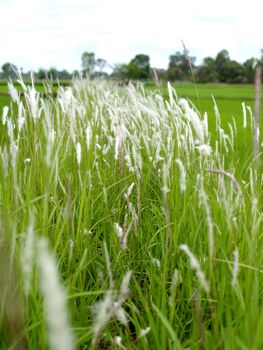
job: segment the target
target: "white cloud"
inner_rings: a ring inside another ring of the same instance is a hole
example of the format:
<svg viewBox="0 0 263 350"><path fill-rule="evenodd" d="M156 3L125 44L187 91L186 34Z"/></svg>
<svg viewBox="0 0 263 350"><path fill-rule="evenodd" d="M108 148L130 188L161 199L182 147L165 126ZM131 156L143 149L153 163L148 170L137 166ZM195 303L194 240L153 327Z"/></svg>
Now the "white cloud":
<svg viewBox="0 0 263 350"><path fill-rule="evenodd" d="M261 36L261 16L259 0L251 0L246 6L239 1L222 0L218 3L207 0L189 0L185 2L173 0L46 0L0 0L0 65L8 60L26 69L55 66L60 69L64 68L71 70L80 68L81 54L85 51L94 51L97 57L102 57L112 63L129 61L137 53L143 52L151 55L152 66L167 67L169 54L182 49L181 39L183 39L191 54L196 56L200 59L208 55L215 56L217 52L223 48L228 49L232 58L242 61L251 56L258 56L262 45Z"/></svg>

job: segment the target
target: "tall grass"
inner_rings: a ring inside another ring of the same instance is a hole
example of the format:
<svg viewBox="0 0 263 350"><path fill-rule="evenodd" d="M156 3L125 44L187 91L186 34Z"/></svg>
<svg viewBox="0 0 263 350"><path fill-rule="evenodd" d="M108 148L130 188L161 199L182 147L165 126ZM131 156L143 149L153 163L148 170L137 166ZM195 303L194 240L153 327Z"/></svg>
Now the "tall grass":
<svg viewBox="0 0 263 350"><path fill-rule="evenodd" d="M57 99L41 97L33 84L26 87L20 79L24 94L24 99L10 86L14 99L11 106L4 109L0 134L1 272L0 290L1 312L0 349L61 349L66 343L68 349L108 348L147 349L260 349L263 345L262 333L263 319L262 292L263 288L262 179L260 168L254 166L251 136L254 125L245 104L242 108L247 121L242 127L233 120L226 131L221 126L220 113L215 104L215 115L201 115L189 101L178 98L173 88L168 84L169 99L165 100L157 91L147 93L141 85L123 88L101 81L74 80L71 87L59 87ZM214 130L210 130L209 123L213 119ZM245 140L239 139L244 133L248 136Z"/></svg>

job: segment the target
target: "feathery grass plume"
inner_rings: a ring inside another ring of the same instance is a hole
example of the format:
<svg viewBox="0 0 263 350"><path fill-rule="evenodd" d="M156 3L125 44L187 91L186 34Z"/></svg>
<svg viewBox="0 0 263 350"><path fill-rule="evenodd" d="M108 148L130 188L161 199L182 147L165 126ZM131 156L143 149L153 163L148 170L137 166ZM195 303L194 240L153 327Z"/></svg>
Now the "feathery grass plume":
<svg viewBox="0 0 263 350"><path fill-rule="evenodd" d="M129 285L132 272L128 271L123 278L120 288L119 293L118 293L111 288L106 292L102 301L97 302L93 309L94 313L95 313L95 317L93 325L93 335L92 344L95 345L98 341L98 340L101 335L102 331L105 327L109 320L114 317L122 324L127 327L128 325L128 321L124 310L121 305L126 301L130 294Z"/></svg>
<svg viewBox="0 0 263 350"><path fill-rule="evenodd" d="M15 180L17 177L17 169L18 151L18 147L16 143L15 142L11 142L10 145L10 150L9 148L10 156L11 165L12 167ZM17 183L15 183L15 186L17 186Z"/></svg>
<svg viewBox="0 0 263 350"><path fill-rule="evenodd" d="M127 201L128 200L132 192L134 185L134 183L132 183L128 188L126 194L125 192L124 197Z"/></svg>
<svg viewBox="0 0 263 350"><path fill-rule="evenodd" d="M114 302L113 297L113 292L112 290L108 290L105 294L103 300L98 302L97 303L93 308L93 312L95 313L95 317L93 325L93 335L92 344L96 344L100 336L103 329L110 319L114 316L115 310L113 306Z"/></svg>
<svg viewBox="0 0 263 350"><path fill-rule="evenodd" d="M18 115L17 122L19 134L21 132L22 128L24 125L26 120L25 120L23 103L21 102L19 102L18 109Z"/></svg>
<svg viewBox="0 0 263 350"><path fill-rule="evenodd" d="M180 189L182 193L185 192L186 188L186 173L185 168L181 160L180 159L176 159L176 163L178 164L180 171Z"/></svg>
<svg viewBox="0 0 263 350"><path fill-rule="evenodd" d="M203 288L206 293L209 293L209 285L207 281L206 280L204 273L201 268L200 265L199 261L197 259L186 244L183 244L179 246L180 250L181 250L188 256L191 268L194 270L199 281L201 288Z"/></svg>
<svg viewBox="0 0 263 350"><path fill-rule="evenodd" d="M14 142L14 125L12 120L11 119L7 119L7 125L8 135L10 142L10 143Z"/></svg>
<svg viewBox="0 0 263 350"><path fill-rule="evenodd" d="M234 175L221 169L206 169L206 171L220 175L224 176L230 179L230 180L238 192L238 193L242 195L242 190L240 185L236 179Z"/></svg>
<svg viewBox="0 0 263 350"><path fill-rule="evenodd" d="M87 150L89 150L91 145L92 137L92 132L91 125L89 122L88 124L85 131L86 139L86 144Z"/></svg>
<svg viewBox="0 0 263 350"><path fill-rule="evenodd" d="M45 316L48 328L48 339L50 347L55 350L75 350L73 334L69 324L69 320L66 305L66 297L65 292L60 283L59 276L55 260L48 250L48 242L43 238L38 240L38 264L40 276L40 287L43 297L44 308Z"/></svg>
<svg viewBox="0 0 263 350"><path fill-rule="evenodd" d="M132 219L132 223L134 227L135 231L137 229L139 221L139 218L135 208L131 202L128 202L128 211L131 215Z"/></svg>
<svg viewBox="0 0 263 350"><path fill-rule="evenodd" d="M253 236L255 237L257 225L259 213L258 202L258 198L254 196L252 199L251 213L252 219L252 226L251 228Z"/></svg>
<svg viewBox="0 0 263 350"><path fill-rule="evenodd" d="M134 165L135 172L138 180L140 181L142 177L142 160L139 149L137 151L133 145L132 147L132 153L133 157ZM139 192L139 187L138 190Z"/></svg>
<svg viewBox="0 0 263 350"><path fill-rule="evenodd" d="M11 97L12 101L18 104L19 104L19 96L17 91L12 82L8 82L8 90Z"/></svg>
<svg viewBox="0 0 263 350"><path fill-rule="evenodd" d="M95 166L97 171L97 175L99 180L100 185L103 186L103 182L100 169L99 166L99 164L96 160L95 162Z"/></svg>
<svg viewBox="0 0 263 350"><path fill-rule="evenodd" d="M186 99L182 98L179 101L179 103L182 108L184 112L184 116L191 124L196 135L196 141L202 144L205 142L205 128L203 122L200 118L200 117L194 109L189 106L189 102Z"/></svg>
<svg viewBox="0 0 263 350"><path fill-rule="evenodd" d="M171 85L169 81L167 84L168 93L169 97L169 102L171 107L173 107L175 105L175 101L174 96L174 94L177 99L177 97L175 91Z"/></svg>
<svg viewBox="0 0 263 350"><path fill-rule="evenodd" d="M35 123L36 123L40 116L40 112L39 107L40 96L39 94L36 90L34 85L33 78L32 79L32 85L28 91L24 91L24 94L28 108L30 112L30 115Z"/></svg>
<svg viewBox="0 0 263 350"><path fill-rule="evenodd" d="M212 94L212 98L214 106L214 111L216 119L216 130L219 131L221 124L221 118L219 110L214 97Z"/></svg>
<svg viewBox="0 0 263 350"><path fill-rule="evenodd" d="M154 258L152 257L151 261L153 262L151 263L159 269L161 267L161 263L159 259L158 258Z"/></svg>
<svg viewBox="0 0 263 350"><path fill-rule="evenodd" d="M246 106L247 111L249 112L250 124L251 129L253 129L253 119L254 121L252 109L250 106Z"/></svg>
<svg viewBox="0 0 263 350"><path fill-rule="evenodd" d="M122 340L121 336L115 336L114 339L114 345L118 347L122 347ZM125 348L124 346L123 348Z"/></svg>
<svg viewBox="0 0 263 350"><path fill-rule="evenodd" d="M9 110L9 107L8 106L4 106L2 112L2 124L4 125L6 124Z"/></svg>
<svg viewBox="0 0 263 350"><path fill-rule="evenodd" d="M118 237L121 249L126 249L127 247L127 235L125 231L118 223L114 223L114 229L117 236Z"/></svg>
<svg viewBox="0 0 263 350"><path fill-rule="evenodd" d="M259 145L260 134L260 130L259 126L257 126L255 135L256 139L256 141Z"/></svg>
<svg viewBox="0 0 263 350"><path fill-rule="evenodd" d="M208 121L208 115L206 111L204 114L203 124L205 137L208 138L209 134Z"/></svg>
<svg viewBox="0 0 263 350"><path fill-rule="evenodd" d="M237 279L239 271L239 251L237 247L236 248L234 252L234 263L232 277L231 284L234 288L237 285L238 281Z"/></svg>
<svg viewBox="0 0 263 350"><path fill-rule="evenodd" d="M219 148L219 144L217 140L216 139L215 146L215 159L218 160L220 159Z"/></svg>
<svg viewBox="0 0 263 350"><path fill-rule="evenodd" d="M162 167L163 183L162 191L165 197L170 190L170 171L172 159L171 155L166 162L164 162Z"/></svg>
<svg viewBox="0 0 263 350"><path fill-rule="evenodd" d="M34 215L34 210L32 210L30 214L29 223L25 236L24 243L22 249L21 256L20 261L21 259L21 265L23 273L24 289L25 295L28 296L30 290L33 271L34 260L35 256L35 244L34 223L35 220Z"/></svg>
<svg viewBox="0 0 263 350"><path fill-rule="evenodd" d="M2 152L2 161L4 174L4 178L7 178L8 174L8 163L9 157L7 147L8 146L4 145L4 148Z"/></svg>
<svg viewBox="0 0 263 350"><path fill-rule="evenodd" d="M250 167L249 170L249 181L250 189L252 197L255 197L255 188L256 176L255 171L254 173L252 167Z"/></svg>
<svg viewBox="0 0 263 350"><path fill-rule="evenodd" d="M141 330L139 335L138 338L139 339L146 336L151 330L151 327L147 327L147 328Z"/></svg>
<svg viewBox="0 0 263 350"><path fill-rule="evenodd" d="M247 126L247 116L245 102L242 102L242 106L243 118L243 128L246 128Z"/></svg>
<svg viewBox="0 0 263 350"><path fill-rule="evenodd" d="M171 283L170 291L169 302L169 306L172 307L173 307L174 302L175 298L176 288L178 284L179 280L179 273L177 269L175 269L174 272Z"/></svg>
<svg viewBox="0 0 263 350"><path fill-rule="evenodd" d="M123 303L129 296L130 292L129 283L130 285L130 280L132 275L132 271L128 271L124 276L121 283L119 296L119 300Z"/></svg>
<svg viewBox="0 0 263 350"><path fill-rule="evenodd" d="M151 69L153 77L153 79L157 87L160 88L161 86L161 84L157 73L155 69L153 69L155 68Z"/></svg>
<svg viewBox="0 0 263 350"><path fill-rule="evenodd" d="M195 147L197 148L200 153L201 154L205 156L210 156L210 155L212 151L212 149L210 145L206 144L202 144L198 146Z"/></svg>
<svg viewBox="0 0 263 350"><path fill-rule="evenodd" d="M231 123L228 123L229 131L230 129L230 134L231 144L234 145L234 136L235 138L233 127Z"/></svg>
<svg viewBox="0 0 263 350"><path fill-rule="evenodd" d="M219 138L221 150L222 150L222 149L224 145L224 149L227 154L229 153L229 149L227 145L227 142L228 140L230 144L230 141L228 136L225 132L224 129L220 128L219 129L219 136L220 136Z"/></svg>
<svg viewBox="0 0 263 350"><path fill-rule="evenodd" d="M52 127L47 130L46 138L47 138L46 144L46 148L45 161L48 167L50 167L52 162L52 152L54 144L55 138L55 131Z"/></svg>
<svg viewBox="0 0 263 350"><path fill-rule="evenodd" d="M72 259L73 253L74 248L75 244L74 240L70 239L69 242L69 261Z"/></svg>
<svg viewBox="0 0 263 350"><path fill-rule="evenodd" d="M232 118L232 123L234 131L234 134L237 135L237 128L236 121L233 115L232 117L231 120Z"/></svg>
<svg viewBox="0 0 263 350"><path fill-rule="evenodd" d="M105 259L107 271L109 279L109 285L110 289L113 289L114 285L113 277L112 275L110 259L108 250L106 242L104 242Z"/></svg>
<svg viewBox="0 0 263 350"><path fill-rule="evenodd" d="M81 160L81 146L79 142L76 144L76 152L77 162L78 166L80 166Z"/></svg>

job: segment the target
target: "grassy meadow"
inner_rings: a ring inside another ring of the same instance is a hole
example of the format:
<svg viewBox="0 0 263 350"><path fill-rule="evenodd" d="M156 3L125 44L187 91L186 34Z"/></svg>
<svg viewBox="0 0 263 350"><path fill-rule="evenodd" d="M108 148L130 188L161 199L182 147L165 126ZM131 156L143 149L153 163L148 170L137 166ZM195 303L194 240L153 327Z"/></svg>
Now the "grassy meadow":
<svg viewBox="0 0 263 350"><path fill-rule="evenodd" d="M242 123L243 116L242 107L242 101L253 110L254 106L254 86L247 84L214 84L210 83L204 84L197 84L196 87L190 83L175 83L173 86L178 96L186 98L193 102L198 109L203 115L206 111L211 117L214 113L214 103L213 98L214 98L220 112L222 125L226 127L230 119L234 116L237 123ZM167 85L161 87L161 93L166 99L168 96ZM152 84L146 85L151 91L157 88ZM263 111L261 111L261 116L263 119ZM262 100L263 98L263 90L262 92Z"/></svg>
<svg viewBox="0 0 263 350"><path fill-rule="evenodd" d="M19 91L23 91L23 98L18 94L16 85L8 87L12 98L1 96L0 167L0 349L50 349L59 350L90 349L262 349L263 299L262 161L253 159L252 145L253 117L253 86L230 86L208 85L198 86L199 102L192 86L185 84L157 88L153 86L134 86L120 87L112 82L79 80L74 80L70 86L56 87L57 97L41 96L37 86L20 84ZM211 98L211 94L216 99L217 107Z"/></svg>

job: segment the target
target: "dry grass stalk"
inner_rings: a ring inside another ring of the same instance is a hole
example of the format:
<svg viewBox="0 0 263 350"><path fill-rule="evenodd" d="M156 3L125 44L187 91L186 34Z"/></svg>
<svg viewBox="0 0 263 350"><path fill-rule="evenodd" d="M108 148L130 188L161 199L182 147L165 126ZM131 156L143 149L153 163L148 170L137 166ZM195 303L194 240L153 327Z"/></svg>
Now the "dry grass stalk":
<svg viewBox="0 0 263 350"><path fill-rule="evenodd" d="M238 193L242 195L242 192L240 184L238 182L234 176L234 175L221 169L206 169L206 171L217 174L222 175L230 179L230 181L231 181L238 192Z"/></svg>

